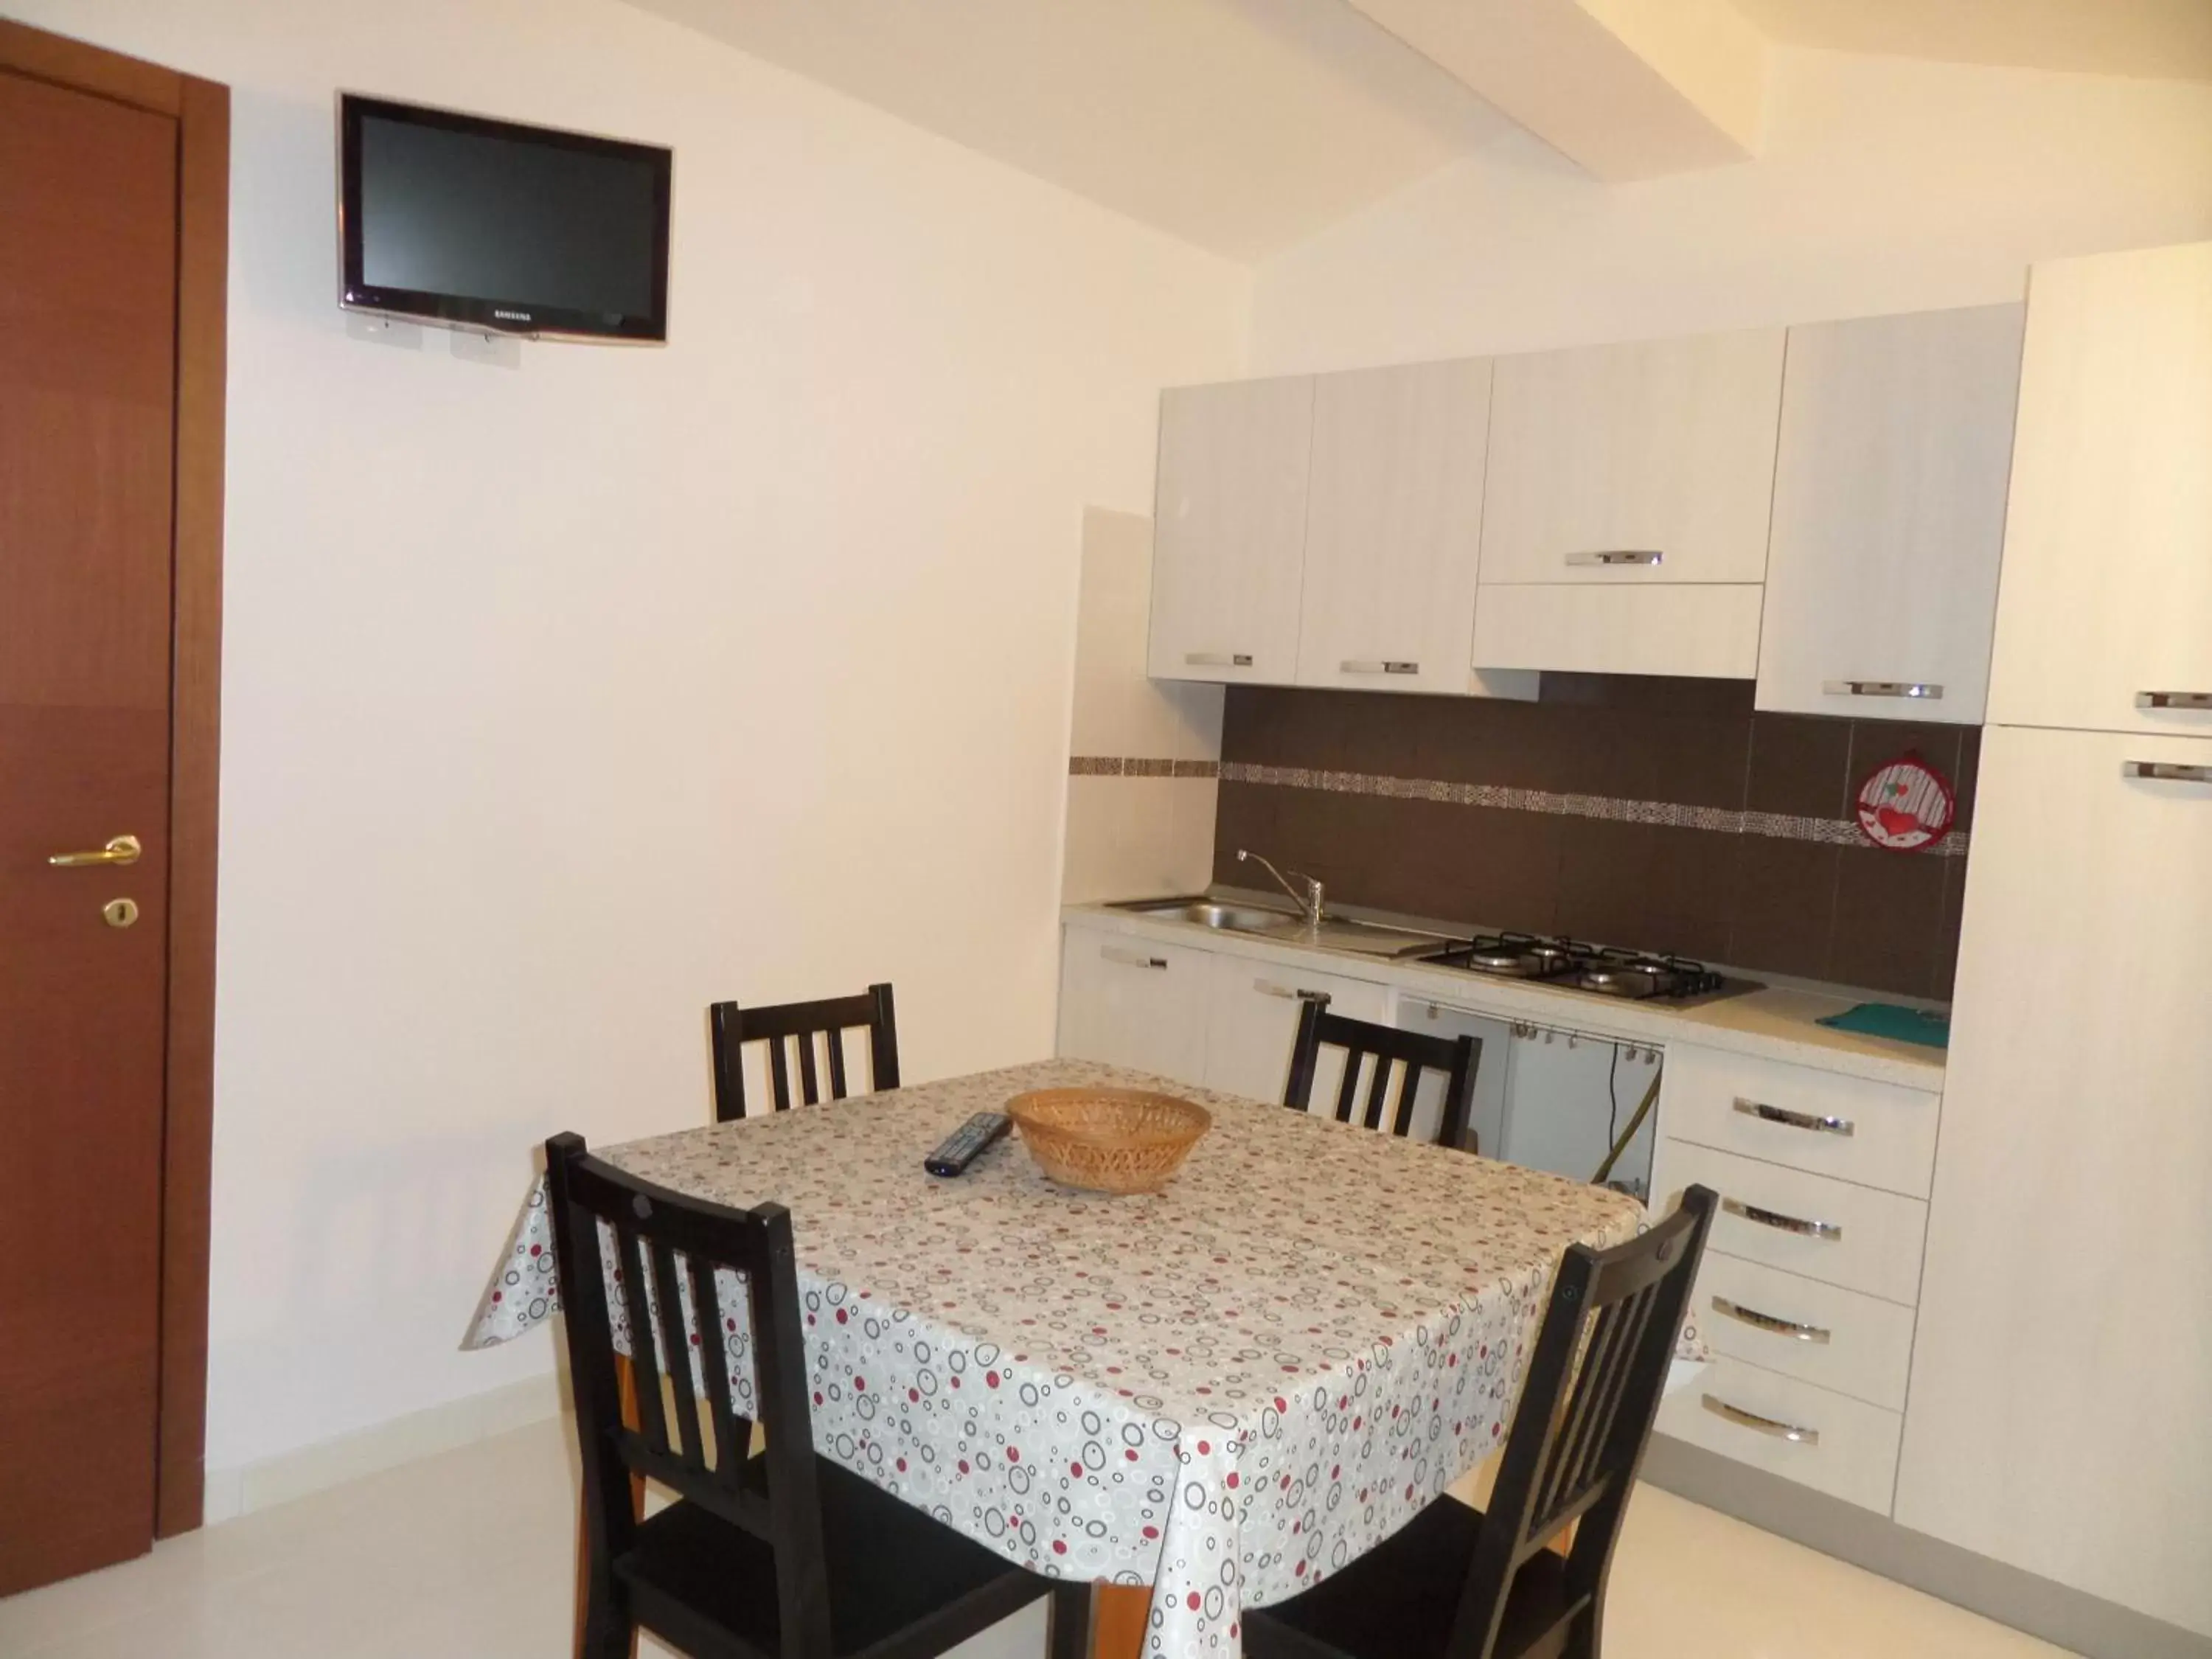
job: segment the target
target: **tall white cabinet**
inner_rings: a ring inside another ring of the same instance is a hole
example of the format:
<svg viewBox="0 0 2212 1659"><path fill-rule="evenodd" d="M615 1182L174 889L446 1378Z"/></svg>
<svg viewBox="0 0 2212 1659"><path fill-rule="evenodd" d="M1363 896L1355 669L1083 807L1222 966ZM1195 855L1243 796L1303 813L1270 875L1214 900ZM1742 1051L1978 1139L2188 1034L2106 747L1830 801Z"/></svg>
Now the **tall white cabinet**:
<svg viewBox="0 0 2212 1659"><path fill-rule="evenodd" d="M1895 1512L1900 1523L2191 1629L2212 1634L2212 1073L2203 1049L2212 975L2212 739L1992 726L1984 738L1925 1273ZM2129 775L2135 765L2178 769L2172 780Z"/></svg>
<svg viewBox="0 0 2212 1659"><path fill-rule="evenodd" d="M2212 737L2176 734L2212 722L2193 710L2138 707L2137 692L2212 689L2212 246L2062 262L2033 272L1988 729L1984 738L1947 1076L1894 1513L1902 1524L2198 1633L2212 1637L2212 1074L2202 1050L2212 975Z"/></svg>
<svg viewBox="0 0 2212 1659"><path fill-rule="evenodd" d="M1998 724L2212 734L2212 243L2053 262L2033 268L1989 719Z"/></svg>
<svg viewBox="0 0 2212 1659"><path fill-rule="evenodd" d="M1155 678L1288 684L1295 678L1300 626L1307 492L1312 439L1314 380L1300 377L1170 390L1162 395L1148 671Z"/></svg>
<svg viewBox="0 0 2212 1659"><path fill-rule="evenodd" d="M1996 610L2025 307L2008 305L1813 325L1790 330L1758 674L1758 708L1816 714L1899 717L1978 726L1983 720Z"/></svg>

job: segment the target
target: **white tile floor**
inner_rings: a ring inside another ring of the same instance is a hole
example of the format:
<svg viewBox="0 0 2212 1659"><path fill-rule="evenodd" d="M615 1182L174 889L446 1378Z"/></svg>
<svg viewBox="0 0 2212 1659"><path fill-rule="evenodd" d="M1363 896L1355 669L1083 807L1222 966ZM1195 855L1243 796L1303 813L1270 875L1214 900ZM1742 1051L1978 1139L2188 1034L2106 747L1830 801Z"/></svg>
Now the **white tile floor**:
<svg viewBox="0 0 2212 1659"><path fill-rule="evenodd" d="M574 1539L572 1456L562 1423L547 1422L163 1544L147 1559L0 1601L0 1656L32 1659L560 1659L569 1654ZM1647 1486L1633 1502L1613 1576L1606 1641L1608 1659L2061 1659L2061 1650ZM960 1659L1028 1659L1042 1652L1042 1608L1012 1620L960 1650Z"/></svg>

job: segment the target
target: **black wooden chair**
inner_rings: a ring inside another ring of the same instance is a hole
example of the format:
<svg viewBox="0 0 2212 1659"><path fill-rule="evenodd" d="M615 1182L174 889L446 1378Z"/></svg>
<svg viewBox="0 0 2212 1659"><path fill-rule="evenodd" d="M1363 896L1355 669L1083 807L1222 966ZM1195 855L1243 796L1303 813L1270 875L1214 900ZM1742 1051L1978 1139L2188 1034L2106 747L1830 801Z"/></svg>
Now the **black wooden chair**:
<svg viewBox="0 0 2212 1659"><path fill-rule="evenodd" d="M1710 1188L1690 1187L1673 1215L1642 1237L1604 1252L1571 1247L1559 1271L1486 1513L1441 1497L1387 1541L1308 1591L1271 1607L1247 1610L1244 1644L1249 1659L1598 1659L1611 1556L1657 1409L1717 1199ZM1548 1547L1570 1524L1580 1523L1565 1555Z"/></svg>
<svg viewBox="0 0 2212 1659"><path fill-rule="evenodd" d="M1444 1077L1444 1092L1434 1141L1438 1146L1478 1151L1468 1125L1481 1048L1480 1041L1468 1034L1455 1039L1427 1036L1328 1012L1325 998L1305 999L1294 1042L1283 1103L1303 1111L1310 1109L1320 1049L1325 1046L1345 1049L1345 1068L1333 1115L1340 1122L1363 1121L1366 1127L1407 1137L1415 1113L1416 1093L1424 1071L1433 1071ZM1363 1109L1357 1100L1364 1062L1372 1059L1371 1079ZM1395 1070L1400 1078L1395 1098L1389 1087Z"/></svg>
<svg viewBox="0 0 2212 1659"><path fill-rule="evenodd" d="M715 1002L709 1009L716 1121L731 1121L746 1115L743 1047L760 1040L769 1043L769 1067L775 1111L787 1110L792 1104L791 1078L793 1050L803 1102L812 1105L821 1099L815 1040L823 1037L830 1098L842 1099L848 1091L842 1034L862 1027L869 1032L870 1087L879 1091L900 1086L892 985L878 982L858 995L764 1007L742 1007L737 1002Z"/></svg>
<svg viewBox="0 0 2212 1659"><path fill-rule="evenodd" d="M628 1659L640 1626L697 1659L922 1659L942 1653L1042 1596L1052 1595L1051 1659L1075 1659L1087 1650L1091 1587L1032 1575L814 1452L790 1212L778 1204L732 1211L635 1180L589 1155L580 1137L562 1133L546 1143L547 1169L583 1476L584 1577L580 1659ZM687 1289L701 1329L725 1329L714 1267L741 1273L748 1285L756 1395L765 1449L750 1454L752 1423L735 1413L726 1345L698 1346L706 1401L698 1400L680 1309ZM614 1230L636 1376L637 1423L625 1424L599 1223ZM644 1520L633 1509L632 1477L647 1477L673 1490L678 1501ZM661 1324L658 1344L639 1285L649 1280Z"/></svg>

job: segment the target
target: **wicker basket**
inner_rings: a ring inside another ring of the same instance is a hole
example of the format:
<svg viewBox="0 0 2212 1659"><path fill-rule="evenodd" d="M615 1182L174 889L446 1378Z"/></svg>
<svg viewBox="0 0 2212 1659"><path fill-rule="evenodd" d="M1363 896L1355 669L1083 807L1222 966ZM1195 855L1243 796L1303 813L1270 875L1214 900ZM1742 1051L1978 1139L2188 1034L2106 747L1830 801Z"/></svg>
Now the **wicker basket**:
<svg viewBox="0 0 2212 1659"><path fill-rule="evenodd" d="M1010 1099L1006 1108L1037 1166L1053 1181L1092 1191L1130 1193L1154 1191L1170 1177L1211 1124L1211 1114L1194 1103L1162 1094L1114 1088L1079 1087L1030 1091Z"/></svg>

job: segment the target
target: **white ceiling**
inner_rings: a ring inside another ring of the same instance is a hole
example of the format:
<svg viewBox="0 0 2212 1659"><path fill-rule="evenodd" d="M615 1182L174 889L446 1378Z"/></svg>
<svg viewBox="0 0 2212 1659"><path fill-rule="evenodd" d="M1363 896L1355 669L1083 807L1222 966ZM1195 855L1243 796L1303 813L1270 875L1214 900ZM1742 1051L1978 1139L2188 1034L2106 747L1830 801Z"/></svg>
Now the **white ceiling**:
<svg viewBox="0 0 2212 1659"><path fill-rule="evenodd" d="M641 4L1200 246L1247 261L1292 242L1465 154L1510 125L1474 93L1340 0L635 0Z"/></svg>
<svg viewBox="0 0 2212 1659"><path fill-rule="evenodd" d="M1729 100L1756 112L1764 96L1768 42L1942 60L2138 76L2212 80L2212 0L632 0L641 5L1200 246L1248 263L1295 243L1516 128L1501 108L1601 180L1718 165L1756 153L1756 136L1735 143Z"/></svg>
<svg viewBox="0 0 2212 1659"><path fill-rule="evenodd" d="M1772 39L1785 44L1954 62L2164 79L2212 80L2212 0L1734 0L1739 9Z"/></svg>

